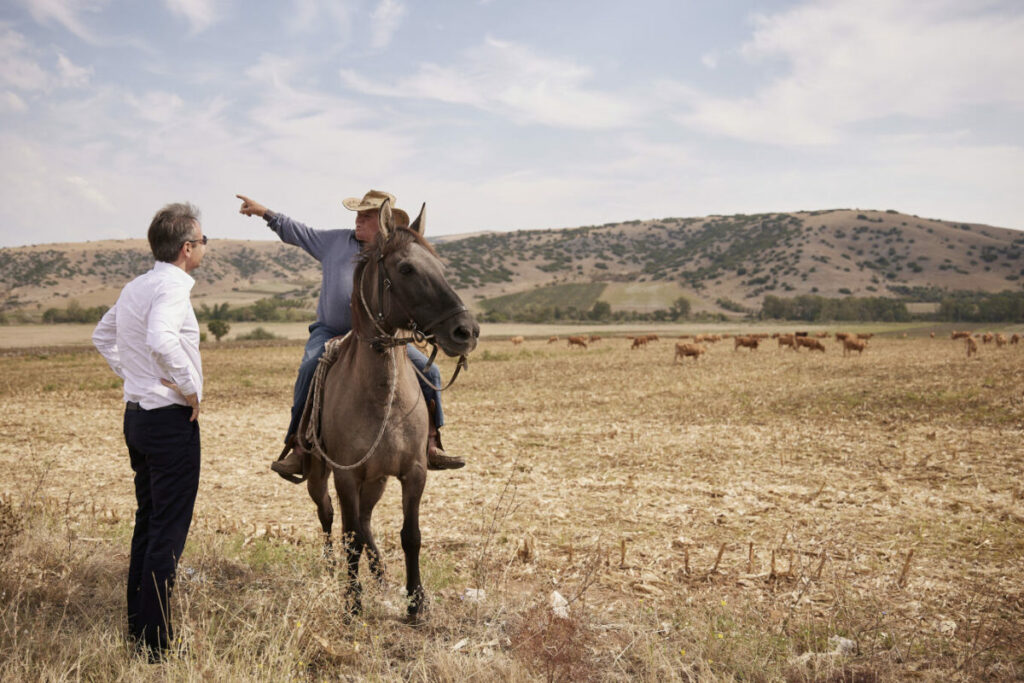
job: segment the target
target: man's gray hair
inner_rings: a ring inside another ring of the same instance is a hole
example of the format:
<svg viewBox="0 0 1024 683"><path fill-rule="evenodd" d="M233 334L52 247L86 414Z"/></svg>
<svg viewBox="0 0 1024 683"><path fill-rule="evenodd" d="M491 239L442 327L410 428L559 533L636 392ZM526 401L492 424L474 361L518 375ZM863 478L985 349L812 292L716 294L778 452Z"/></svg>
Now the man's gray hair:
<svg viewBox="0 0 1024 683"><path fill-rule="evenodd" d="M200 219L200 210L190 203L173 203L167 205L157 212L152 220L148 232L148 240L153 254L156 260L172 263L177 260L181 248L192 236Z"/></svg>

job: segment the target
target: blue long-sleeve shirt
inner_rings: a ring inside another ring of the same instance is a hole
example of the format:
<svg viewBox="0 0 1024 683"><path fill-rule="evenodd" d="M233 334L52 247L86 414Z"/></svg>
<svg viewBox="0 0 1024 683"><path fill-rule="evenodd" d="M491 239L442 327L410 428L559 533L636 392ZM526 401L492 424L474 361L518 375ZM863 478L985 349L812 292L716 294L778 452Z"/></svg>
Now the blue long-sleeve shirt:
<svg viewBox="0 0 1024 683"><path fill-rule="evenodd" d="M351 314L350 305L353 288L353 274L361 246L355 237L355 231L351 229L317 230L309 227L283 214L268 212L265 218L269 227L276 233L283 242L300 247L322 264L322 280L317 309L317 319L342 334L347 333L351 328Z"/></svg>

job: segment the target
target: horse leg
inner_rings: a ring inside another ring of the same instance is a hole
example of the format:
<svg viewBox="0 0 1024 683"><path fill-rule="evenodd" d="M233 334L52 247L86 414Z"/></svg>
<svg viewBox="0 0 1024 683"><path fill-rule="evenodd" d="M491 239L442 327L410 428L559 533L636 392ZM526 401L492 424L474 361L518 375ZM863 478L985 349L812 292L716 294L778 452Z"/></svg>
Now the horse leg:
<svg viewBox="0 0 1024 683"><path fill-rule="evenodd" d="M318 458L311 463L309 475L307 479L307 491L317 507L317 513L324 535L323 556L327 563L328 571L333 574L334 567L333 550L331 535L334 514L332 502L329 494L328 487L329 472L324 462Z"/></svg>
<svg viewBox="0 0 1024 683"><path fill-rule="evenodd" d="M347 561L348 576L349 614L353 616L361 612L361 586L358 579L359 563L365 542L359 523L359 486L350 473L335 472L335 484L341 506L344 544Z"/></svg>
<svg viewBox="0 0 1024 683"><path fill-rule="evenodd" d="M366 548L369 566L379 583L383 585L385 568L383 558L375 542L371 527L371 519L374 507L381 497L385 489L386 477L375 481L364 481L360 490L359 513L359 526Z"/></svg>
<svg viewBox="0 0 1024 683"><path fill-rule="evenodd" d="M408 604L407 617L410 622L418 621L426 600L420 577L419 558L421 540L418 517L420 500L425 486L426 474L425 470L415 469L402 479L403 526L401 532L401 540L406 566L406 587Z"/></svg>

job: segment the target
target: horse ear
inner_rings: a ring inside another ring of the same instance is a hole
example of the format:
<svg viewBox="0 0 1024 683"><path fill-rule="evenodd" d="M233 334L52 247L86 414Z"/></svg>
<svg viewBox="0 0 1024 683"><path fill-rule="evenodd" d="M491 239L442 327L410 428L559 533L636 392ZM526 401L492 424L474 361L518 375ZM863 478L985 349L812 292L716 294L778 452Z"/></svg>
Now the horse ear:
<svg viewBox="0 0 1024 683"><path fill-rule="evenodd" d="M395 229L394 217L389 199L385 199L379 211L379 219L380 233L386 240Z"/></svg>
<svg viewBox="0 0 1024 683"><path fill-rule="evenodd" d="M410 226L409 229L423 236L425 232L425 203L423 203L420 210L419 214Z"/></svg>

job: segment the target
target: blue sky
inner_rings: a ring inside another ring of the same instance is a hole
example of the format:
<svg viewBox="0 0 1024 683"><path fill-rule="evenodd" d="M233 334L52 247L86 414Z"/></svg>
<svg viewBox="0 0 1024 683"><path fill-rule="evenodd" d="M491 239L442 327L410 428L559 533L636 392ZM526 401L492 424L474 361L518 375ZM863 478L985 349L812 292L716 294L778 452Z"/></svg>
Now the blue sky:
<svg viewBox="0 0 1024 683"><path fill-rule="evenodd" d="M0 246L143 236L154 211L169 201L193 201L203 210L205 231L213 237L270 239L261 222L238 215L238 192L317 227L351 227L352 215L339 203L372 187L392 191L405 209L429 206L428 232L437 235L478 231L569 227L643 218L831 208L895 209L924 216L1024 229L1024 4L1018 0L891 0L829 1L661 0L627 2L526 0L289 0L261 3L238 0L4 0L0 19Z"/></svg>

